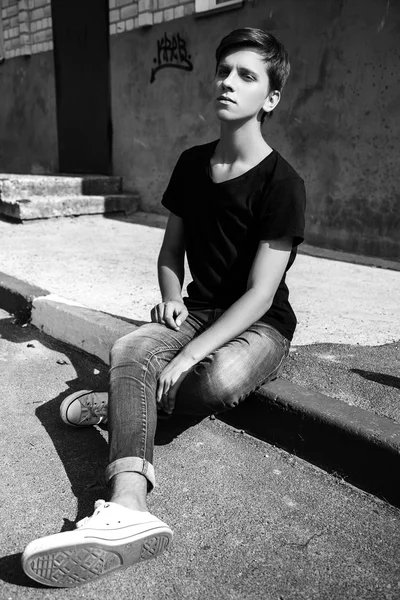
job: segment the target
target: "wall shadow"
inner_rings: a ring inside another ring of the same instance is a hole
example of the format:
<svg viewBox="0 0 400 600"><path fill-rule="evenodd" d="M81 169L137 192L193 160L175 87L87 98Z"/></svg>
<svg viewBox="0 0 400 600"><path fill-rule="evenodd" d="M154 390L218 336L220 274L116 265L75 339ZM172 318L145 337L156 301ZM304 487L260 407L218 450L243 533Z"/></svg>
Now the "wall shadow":
<svg viewBox="0 0 400 600"><path fill-rule="evenodd" d="M42 333L30 324L17 325L13 317L0 320L0 337L16 344L23 344L34 349L37 343L62 355L55 363L55 368L64 369L66 364L71 364L76 376L72 379L64 379L65 389L55 397L37 407L35 413L51 439L63 465L70 481L72 491L78 500L77 520L87 515L87 510L91 511L95 500L104 489L102 474L104 470L104 463L107 459L107 440L102 436L102 432L95 428L75 429L64 424L61 420L59 412L60 404L66 396L81 389L107 388L108 367L101 360L77 350L69 345L59 342ZM74 525L66 520L62 530L70 529Z"/></svg>
<svg viewBox="0 0 400 600"><path fill-rule="evenodd" d="M123 212L105 213L103 215L104 218L128 223L144 225L160 229L165 229L167 223L168 217L160 214L137 211L138 212L127 213Z"/></svg>

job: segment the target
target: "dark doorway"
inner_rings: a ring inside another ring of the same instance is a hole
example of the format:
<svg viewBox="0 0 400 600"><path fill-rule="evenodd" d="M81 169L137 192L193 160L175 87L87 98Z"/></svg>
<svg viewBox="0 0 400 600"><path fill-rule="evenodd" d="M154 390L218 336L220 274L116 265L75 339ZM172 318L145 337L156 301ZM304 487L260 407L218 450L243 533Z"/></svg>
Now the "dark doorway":
<svg viewBox="0 0 400 600"><path fill-rule="evenodd" d="M111 149L112 137L110 99L109 53L109 17L108 0L52 0L52 10L57 109L58 142L59 148L59 171L64 173L111 174Z"/></svg>

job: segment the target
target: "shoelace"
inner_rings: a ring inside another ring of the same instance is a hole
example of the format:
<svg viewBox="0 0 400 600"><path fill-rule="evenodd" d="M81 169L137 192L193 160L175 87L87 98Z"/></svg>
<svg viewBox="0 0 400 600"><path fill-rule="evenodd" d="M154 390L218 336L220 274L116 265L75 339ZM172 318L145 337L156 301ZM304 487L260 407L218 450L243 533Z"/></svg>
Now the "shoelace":
<svg viewBox="0 0 400 600"><path fill-rule="evenodd" d="M99 423L107 421L108 413L108 406L102 403L99 407L98 405L93 405L89 404L84 406L85 411L81 411L84 413L83 417L80 421L81 423L87 420L100 419Z"/></svg>
<svg viewBox="0 0 400 600"><path fill-rule="evenodd" d="M106 503L104 499L98 499L94 504L94 513L90 516L84 518L80 520L76 523L76 528L80 528L81 527L85 524L92 518L100 513L103 508L104 508Z"/></svg>

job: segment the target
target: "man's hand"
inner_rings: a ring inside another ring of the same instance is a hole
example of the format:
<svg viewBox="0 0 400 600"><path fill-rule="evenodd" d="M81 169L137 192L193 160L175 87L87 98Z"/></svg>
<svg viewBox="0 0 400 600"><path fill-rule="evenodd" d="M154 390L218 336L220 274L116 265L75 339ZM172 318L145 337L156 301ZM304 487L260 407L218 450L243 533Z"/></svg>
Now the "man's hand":
<svg viewBox="0 0 400 600"><path fill-rule="evenodd" d="M175 405L176 395L184 379L188 373L194 366L196 364L191 358L187 357L182 353L180 353L167 365L160 375L157 384L156 396L157 408L164 410L168 415L172 413Z"/></svg>
<svg viewBox="0 0 400 600"><path fill-rule="evenodd" d="M174 300L158 303L151 311L151 321L163 324L176 331L179 330L180 326L186 319L188 315L188 310L183 302Z"/></svg>

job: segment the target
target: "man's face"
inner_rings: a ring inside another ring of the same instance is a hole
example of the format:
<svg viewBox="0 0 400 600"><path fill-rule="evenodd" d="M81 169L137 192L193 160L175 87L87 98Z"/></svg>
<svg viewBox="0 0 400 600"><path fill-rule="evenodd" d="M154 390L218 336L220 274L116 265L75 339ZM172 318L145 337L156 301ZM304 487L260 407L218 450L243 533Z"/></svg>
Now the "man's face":
<svg viewBox="0 0 400 600"><path fill-rule="evenodd" d="M275 106L280 99L274 100L271 96L276 92L270 92L269 79L266 70L266 65L261 56L257 52L250 49L238 49L227 53L221 60L218 66L214 81L213 92L214 104L218 118L223 121L248 120L258 115L261 109L269 110Z"/></svg>

